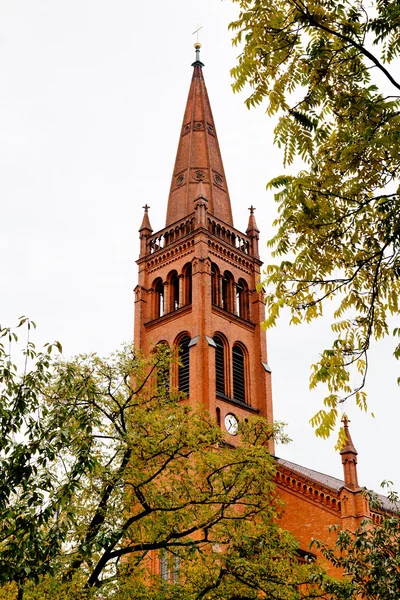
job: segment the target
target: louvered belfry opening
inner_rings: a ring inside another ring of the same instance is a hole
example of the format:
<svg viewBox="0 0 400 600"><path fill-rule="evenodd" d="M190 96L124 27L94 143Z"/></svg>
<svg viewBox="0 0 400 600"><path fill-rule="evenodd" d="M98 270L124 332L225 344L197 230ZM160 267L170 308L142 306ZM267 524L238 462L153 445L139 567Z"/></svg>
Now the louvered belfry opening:
<svg viewBox="0 0 400 600"><path fill-rule="evenodd" d="M219 394L225 395L225 371L224 350L224 346L223 342L219 336L214 336L213 339L216 345L215 354L215 360L216 382L216 393Z"/></svg>
<svg viewBox="0 0 400 600"><path fill-rule="evenodd" d="M245 387L245 366L244 353L242 349L238 346L234 346L232 352L233 385L233 399L244 403L246 402Z"/></svg>
<svg viewBox="0 0 400 600"><path fill-rule="evenodd" d="M180 363L178 369L178 387L179 391L189 395L190 384L189 373L189 350L190 336L184 336L179 343L179 355Z"/></svg>

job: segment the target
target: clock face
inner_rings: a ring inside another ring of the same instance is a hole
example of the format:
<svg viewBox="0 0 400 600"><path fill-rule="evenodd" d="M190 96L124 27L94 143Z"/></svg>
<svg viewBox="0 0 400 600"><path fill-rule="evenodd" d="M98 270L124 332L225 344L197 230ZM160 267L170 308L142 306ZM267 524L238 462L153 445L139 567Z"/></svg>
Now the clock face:
<svg viewBox="0 0 400 600"><path fill-rule="evenodd" d="M225 426L228 432L232 435L237 435L238 431L238 420L234 414L230 413L226 415L224 420Z"/></svg>

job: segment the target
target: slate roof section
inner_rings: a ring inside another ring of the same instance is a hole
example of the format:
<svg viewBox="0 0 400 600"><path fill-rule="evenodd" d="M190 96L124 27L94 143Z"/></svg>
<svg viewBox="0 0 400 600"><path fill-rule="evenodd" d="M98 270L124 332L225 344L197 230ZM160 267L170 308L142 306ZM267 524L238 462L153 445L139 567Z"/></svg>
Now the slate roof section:
<svg viewBox="0 0 400 600"><path fill-rule="evenodd" d="M344 480L325 474L292 462L275 456L277 463L321 485L328 487L338 493L345 484ZM380 494L376 494L377 499L381 506L383 511L393 513L400 510L400 503L394 506L392 502L390 502L388 498Z"/></svg>
<svg viewBox="0 0 400 600"><path fill-rule="evenodd" d="M326 474L321 473L319 472L283 459L276 457L276 461L281 465L300 474L307 478L319 483L332 489L332 490L339 491L344 485L344 481Z"/></svg>

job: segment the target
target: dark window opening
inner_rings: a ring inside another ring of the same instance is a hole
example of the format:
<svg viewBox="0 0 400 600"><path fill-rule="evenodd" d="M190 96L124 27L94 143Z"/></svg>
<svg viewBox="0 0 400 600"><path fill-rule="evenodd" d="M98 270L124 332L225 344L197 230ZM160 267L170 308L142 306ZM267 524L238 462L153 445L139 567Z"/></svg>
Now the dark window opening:
<svg viewBox="0 0 400 600"><path fill-rule="evenodd" d="M178 387L179 391L189 395L190 384L189 373L189 350L190 336L184 336L181 340L179 344L179 357L180 363L178 367Z"/></svg>
<svg viewBox="0 0 400 600"><path fill-rule="evenodd" d="M232 352L233 385L233 399L244 403L246 402L245 389L245 366L244 353L242 349L238 346L234 346Z"/></svg>
<svg viewBox="0 0 400 600"><path fill-rule="evenodd" d="M190 265L189 264L185 270L185 303L187 304L191 304L192 302L192 266Z"/></svg>
<svg viewBox="0 0 400 600"><path fill-rule="evenodd" d="M219 295L218 291L219 281L219 271L217 266L213 263L212 262L211 269L211 284L212 304L215 305L219 305L218 297Z"/></svg>
<svg viewBox="0 0 400 600"><path fill-rule="evenodd" d="M215 354L215 360L216 382L216 392L225 395L225 372L224 349L224 345L221 339L217 335L213 339L216 345Z"/></svg>
<svg viewBox="0 0 400 600"><path fill-rule="evenodd" d="M156 281L155 290L155 319L164 315L164 287L163 283L161 279L160 279Z"/></svg>
<svg viewBox="0 0 400 600"><path fill-rule="evenodd" d="M177 310L179 307L179 279L177 274L176 273L171 276L170 281L170 285L171 303L170 301L172 311Z"/></svg>
<svg viewBox="0 0 400 600"><path fill-rule="evenodd" d="M219 407L217 407L216 410L216 416L217 424L220 428L221 426L221 411Z"/></svg>
<svg viewBox="0 0 400 600"><path fill-rule="evenodd" d="M231 298L232 300L232 279L229 274L225 273L222 280L222 307L224 310L232 312L233 308Z"/></svg>
<svg viewBox="0 0 400 600"><path fill-rule="evenodd" d="M244 319L249 320L248 292L247 285L244 280L239 280L239 281L236 287L236 311L239 316Z"/></svg>

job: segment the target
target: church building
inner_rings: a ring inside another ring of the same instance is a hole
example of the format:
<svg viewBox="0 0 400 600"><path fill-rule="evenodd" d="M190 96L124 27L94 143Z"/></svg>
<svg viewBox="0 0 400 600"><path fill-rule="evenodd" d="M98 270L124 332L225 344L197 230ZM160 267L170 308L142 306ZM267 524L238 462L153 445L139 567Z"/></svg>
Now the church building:
<svg viewBox="0 0 400 600"><path fill-rule="evenodd" d="M257 290L262 263L259 256L259 231L252 206L245 233L234 226L228 188L218 141L217 132L203 75L203 64L200 60L200 44L196 44L196 58L181 130L166 212L166 223L162 230L153 233L146 204L140 231L140 255L138 261L138 284L135 289L135 319L134 342L146 355L160 342L179 347L181 363L175 375L174 386L186 393L192 406L203 406L226 432L228 442L235 446L238 422L256 413L273 422L271 371L268 364L265 329L260 325L266 316L262 293ZM341 452L343 467L343 481L276 457L277 468L276 483L285 507L281 525L293 533L299 542L301 550L309 553L309 544L313 537L329 542L328 526L336 523L353 530L367 515L377 521L382 517L372 512L357 480L357 454L345 420L347 443ZM383 507L390 508L386 499L382 497ZM275 453L271 442L270 453Z"/></svg>

